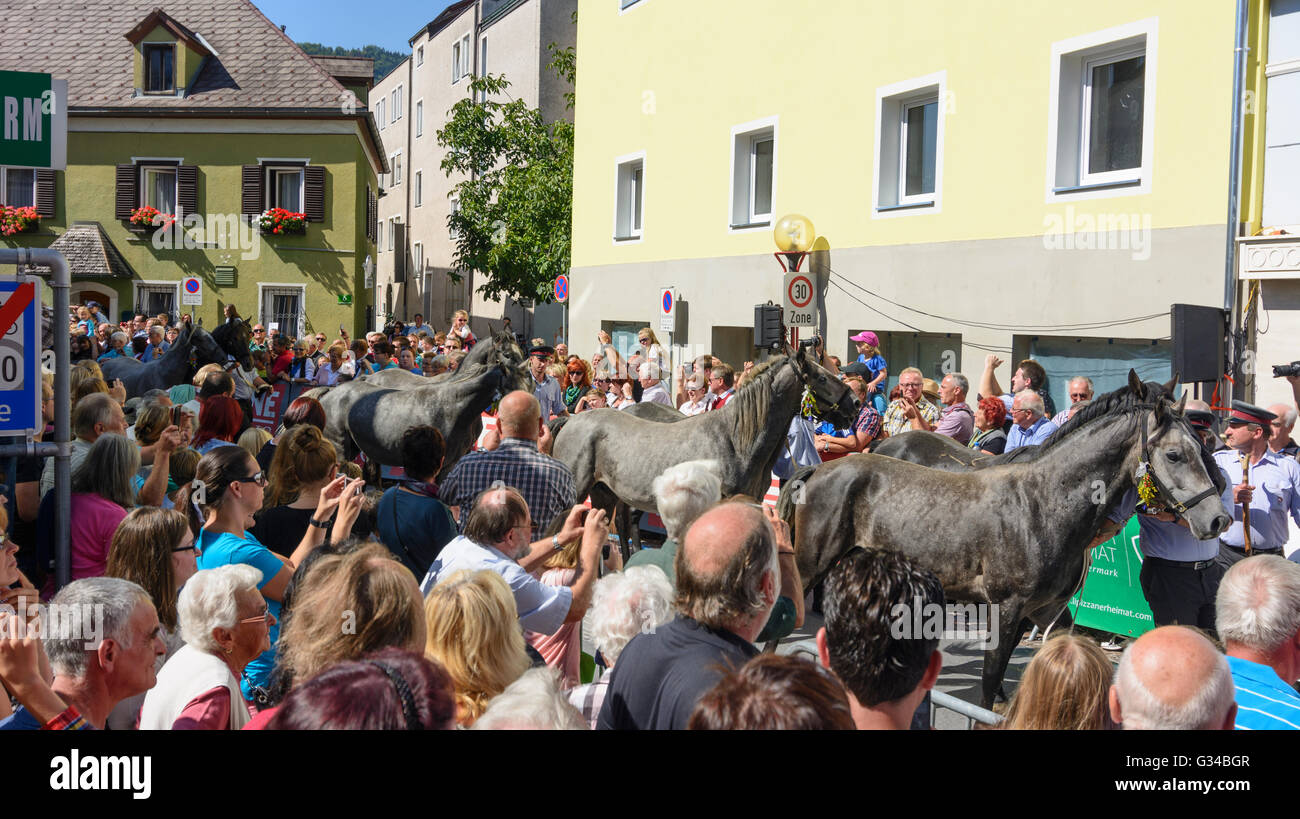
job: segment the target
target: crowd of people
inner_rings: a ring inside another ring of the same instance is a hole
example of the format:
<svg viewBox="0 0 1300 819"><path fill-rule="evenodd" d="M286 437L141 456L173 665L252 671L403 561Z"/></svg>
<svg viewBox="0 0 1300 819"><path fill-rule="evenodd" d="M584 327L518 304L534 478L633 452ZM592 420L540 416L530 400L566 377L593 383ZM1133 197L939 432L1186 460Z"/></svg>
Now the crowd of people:
<svg viewBox="0 0 1300 819"><path fill-rule="evenodd" d="M667 354L650 327L638 332L638 350L624 358L604 332L590 360L536 338L526 345L534 389L507 393L495 406L496 430L446 471L447 446L438 428L416 425L403 434L403 480L368 487L358 463L344 463L326 434L326 409L311 396L293 400L273 434L248 423L230 366L201 367L191 382L131 398L106 383L97 360L133 354L147 362L162 356L178 332L163 316L110 325L94 302L76 309L73 350L71 584L55 589L53 469L37 457L19 463L13 527L0 505L0 683L0 729L749 729L903 729L913 726L943 667L937 638L897 635L897 608L945 603L936 575L898 553L859 548L844 556L825 579L814 653L776 656L757 649L804 624L805 597L788 524L752 497L724 497L716 463L679 463L656 478L653 487L667 539L624 560L604 511L585 507L567 466L549 455L549 419L650 401L691 416L725 409L753 370L704 355L666 386ZM1228 473L1236 503L1260 504L1264 522L1250 554L1233 552L1233 529L1207 553L1170 514L1126 497L1111 516L1119 523L1138 513L1147 556L1141 579L1159 626L1128 645L1116 669L1094 640L1078 632L1050 639L1035 653L1007 710L1004 727L1033 729L1300 727L1300 565L1281 558L1270 516L1300 520L1300 468L1290 436L1296 410L1239 405L1230 416L1225 473L1238 452L1253 456L1264 492ZM812 400L794 418L778 472L861 453L893 434L927 429L990 455L1041 444L1095 397L1083 375L1069 382L1070 408L1056 413L1040 363L1021 360L1005 393L992 374L1003 362L989 355L975 396L966 375L949 371L938 384L914 367L901 368L892 392L878 336L868 330L853 337L859 356L847 364L815 347L814 354L858 398L858 416L847 430L823 423ZM326 385L395 367L430 376L455 368L477 341L462 310L444 334L418 316L357 340L252 327L257 389L281 381ZM1187 418L1217 447L1208 407L1187 403ZM96 640L85 636L71 612L96 612ZM45 384L44 421L53 421L52 391ZM1298 489L1275 503L1282 478Z"/></svg>

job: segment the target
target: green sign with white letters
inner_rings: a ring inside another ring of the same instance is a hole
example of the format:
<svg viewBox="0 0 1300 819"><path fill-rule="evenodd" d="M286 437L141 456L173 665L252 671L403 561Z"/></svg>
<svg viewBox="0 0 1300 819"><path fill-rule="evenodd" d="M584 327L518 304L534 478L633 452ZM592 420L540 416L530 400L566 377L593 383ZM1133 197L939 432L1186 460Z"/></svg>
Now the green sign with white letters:
<svg viewBox="0 0 1300 819"><path fill-rule="evenodd" d="M1135 638L1154 628L1153 617L1142 591L1139 577L1143 559L1140 547L1139 525L1136 516L1129 519L1124 528L1117 536L1092 549L1092 560L1082 591L1070 599L1069 609L1076 623L1083 626Z"/></svg>
<svg viewBox="0 0 1300 819"><path fill-rule="evenodd" d="M44 73L0 71L0 165L8 167L63 170L66 166L67 126L67 83Z"/></svg>

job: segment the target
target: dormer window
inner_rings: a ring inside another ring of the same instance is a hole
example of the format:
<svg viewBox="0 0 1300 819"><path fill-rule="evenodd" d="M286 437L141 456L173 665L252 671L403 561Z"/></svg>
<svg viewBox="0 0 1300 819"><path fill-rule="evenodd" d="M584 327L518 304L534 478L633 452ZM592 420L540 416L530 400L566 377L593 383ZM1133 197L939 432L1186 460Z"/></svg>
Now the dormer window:
<svg viewBox="0 0 1300 819"><path fill-rule="evenodd" d="M145 64L144 91L151 94L175 93L175 45L169 44L144 44L143 51Z"/></svg>

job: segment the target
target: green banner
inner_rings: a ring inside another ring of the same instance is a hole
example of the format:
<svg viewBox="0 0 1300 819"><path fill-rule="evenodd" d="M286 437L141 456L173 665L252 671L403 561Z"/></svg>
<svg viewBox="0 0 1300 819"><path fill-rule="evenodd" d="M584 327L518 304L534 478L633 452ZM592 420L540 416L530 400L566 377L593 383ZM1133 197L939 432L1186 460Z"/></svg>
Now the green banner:
<svg viewBox="0 0 1300 819"><path fill-rule="evenodd" d="M66 142L66 130L62 136L59 132L62 106L55 96L55 83L50 74L24 72L0 71L0 165L18 167L47 168L59 166L60 143ZM62 118L62 127L66 129L66 114Z"/></svg>
<svg viewBox="0 0 1300 819"><path fill-rule="evenodd" d="M1076 623L1083 626L1126 636L1137 637L1154 627L1152 614L1141 590L1139 576L1143 559L1139 542L1139 525L1136 516L1129 519L1124 528L1117 536L1095 547L1092 552L1092 562L1082 591L1070 599L1069 609Z"/></svg>

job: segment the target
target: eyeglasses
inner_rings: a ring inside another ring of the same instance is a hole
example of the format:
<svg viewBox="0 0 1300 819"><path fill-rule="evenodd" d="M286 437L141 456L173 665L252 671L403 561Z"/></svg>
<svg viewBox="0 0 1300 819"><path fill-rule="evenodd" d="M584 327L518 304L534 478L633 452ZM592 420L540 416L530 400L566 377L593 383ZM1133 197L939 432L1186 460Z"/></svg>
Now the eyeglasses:
<svg viewBox="0 0 1300 819"><path fill-rule="evenodd" d="M193 552L197 555L200 551L196 542L191 541L190 545L184 547L174 548L170 551L174 553L189 552Z"/></svg>
<svg viewBox="0 0 1300 819"><path fill-rule="evenodd" d="M899 384L900 388L913 388L920 389L923 385L919 383L904 383L900 382Z"/></svg>
<svg viewBox="0 0 1300 819"><path fill-rule="evenodd" d="M233 479L233 482L246 483L255 483L260 486L263 487L267 486L268 482L264 472L260 471L249 477L242 477Z"/></svg>
<svg viewBox="0 0 1300 819"><path fill-rule="evenodd" d="M269 623L272 616L269 611L269 607L264 607L261 613L255 616L242 619L238 621L240 624L249 623L259 623L257 622Z"/></svg>
<svg viewBox="0 0 1300 819"><path fill-rule="evenodd" d="M261 334L265 331L261 328L256 328L252 331L256 334Z"/></svg>
<svg viewBox="0 0 1300 819"><path fill-rule="evenodd" d="M1086 392L1072 393L1069 393L1069 397L1074 400L1084 400L1088 398L1088 394Z"/></svg>

